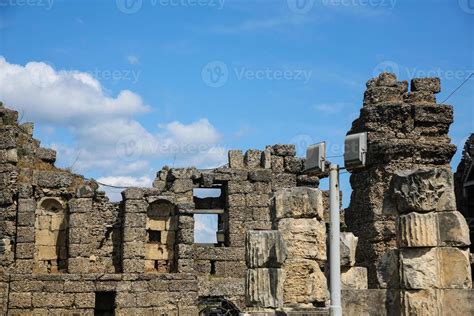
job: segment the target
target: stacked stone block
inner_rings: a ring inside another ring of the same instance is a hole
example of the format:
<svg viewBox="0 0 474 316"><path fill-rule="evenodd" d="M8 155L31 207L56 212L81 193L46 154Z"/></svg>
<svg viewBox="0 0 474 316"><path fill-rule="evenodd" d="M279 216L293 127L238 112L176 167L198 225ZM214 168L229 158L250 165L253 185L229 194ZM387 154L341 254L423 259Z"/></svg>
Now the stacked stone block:
<svg viewBox="0 0 474 316"><path fill-rule="evenodd" d="M367 164L364 168L353 170L350 180L353 190L349 207L345 212L345 218L349 229L359 237L359 250L357 254L357 261L368 269L369 288L400 288L399 270L398 266L397 221L398 213L390 198L390 183L396 172L403 170L412 170L428 166L437 166L447 168L456 148L451 143L447 133L453 118L452 106L435 104L435 94L440 91L439 78L413 79L410 92L408 92L408 82L399 82L393 74L384 73L368 82L360 117L354 121L350 133L368 132L368 150L366 154Z"/></svg>
<svg viewBox="0 0 474 316"><path fill-rule="evenodd" d="M367 289L368 285L367 274L367 268L363 267L356 267L356 252L358 240L358 237L354 236L354 234L349 232L340 232L340 252L341 274L341 289Z"/></svg>
<svg viewBox="0 0 474 316"><path fill-rule="evenodd" d="M468 227L464 218L456 209L452 174L448 169L430 168L396 174L393 180L393 193L398 212L400 213L398 235L400 249L400 268L402 292L402 310L406 315L429 312L433 315L443 315L443 306L440 297L443 293L442 289L469 289L472 285L468 247L470 244Z"/></svg>
<svg viewBox="0 0 474 316"><path fill-rule="evenodd" d="M248 307L263 308L270 308L275 309L283 307L283 283L284 273L281 268L286 258L287 254L285 243L279 231L248 231L246 235L246 262L247 266L246 285L246 303Z"/></svg>
<svg viewBox="0 0 474 316"><path fill-rule="evenodd" d="M326 260L326 225L324 221L323 198L322 192L317 189L301 187L301 188L282 189L275 192L273 202L273 210L274 228L279 231L287 247L288 255L282 266L284 271L283 290L283 299L285 307L297 309L318 306L324 306L328 298L326 277L323 272Z"/></svg>

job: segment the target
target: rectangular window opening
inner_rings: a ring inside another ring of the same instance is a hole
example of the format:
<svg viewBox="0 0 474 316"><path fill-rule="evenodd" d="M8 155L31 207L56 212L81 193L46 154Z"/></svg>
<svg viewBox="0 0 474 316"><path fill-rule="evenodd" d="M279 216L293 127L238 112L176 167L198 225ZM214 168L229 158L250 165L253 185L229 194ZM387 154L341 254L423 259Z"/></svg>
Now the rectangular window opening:
<svg viewBox="0 0 474 316"><path fill-rule="evenodd" d="M197 244L210 244L214 245L217 244L218 219L218 214L195 214L194 217L195 222L194 231L194 242Z"/></svg>
<svg viewBox="0 0 474 316"><path fill-rule="evenodd" d="M96 292L95 295L95 302L94 315L97 316L114 316L115 314L115 306L116 292Z"/></svg>
<svg viewBox="0 0 474 316"><path fill-rule="evenodd" d="M193 190L193 198L195 205L195 209L200 210L224 210L224 197L222 193L222 187L216 187L214 188L197 188Z"/></svg>
<svg viewBox="0 0 474 316"><path fill-rule="evenodd" d="M161 231L149 230L148 231L148 241L151 243L161 243Z"/></svg>

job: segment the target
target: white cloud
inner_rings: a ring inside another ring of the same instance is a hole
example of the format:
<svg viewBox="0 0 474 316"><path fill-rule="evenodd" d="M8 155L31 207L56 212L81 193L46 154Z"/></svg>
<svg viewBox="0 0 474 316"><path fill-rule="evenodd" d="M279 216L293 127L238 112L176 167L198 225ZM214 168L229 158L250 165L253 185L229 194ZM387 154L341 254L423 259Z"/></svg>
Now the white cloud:
<svg viewBox="0 0 474 316"><path fill-rule="evenodd" d="M60 71L43 62L29 62L24 66L9 63L0 55L0 98L6 105L15 109L24 115L23 121L29 120L54 129L58 136L60 131L71 133L72 140L66 143L56 142L51 145L58 151L58 164L79 173L92 173L104 176L109 180L121 181L122 185L151 183L150 179L156 171L151 169L151 162L161 160L171 161L177 166L213 167L225 162L225 150L216 144L221 140L221 135L213 125L205 118L186 124L178 121L157 125L155 131L147 130L134 116L152 110L145 104L140 96L128 90L119 91L116 96L110 95L98 80L88 73L77 71Z"/></svg>
<svg viewBox="0 0 474 316"><path fill-rule="evenodd" d="M134 55L128 55L127 58L128 62L132 65L136 65L140 62L138 57Z"/></svg>
<svg viewBox="0 0 474 316"><path fill-rule="evenodd" d="M102 177L95 180L101 183L106 185L100 185L100 189L106 192L108 197L112 201L122 201L121 193L124 189L120 187L150 187L153 180L147 176L143 176L138 178L127 176L118 176L116 177L110 176L106 177ZM110 187L112 186L116 186L118 188Z"/></svg>

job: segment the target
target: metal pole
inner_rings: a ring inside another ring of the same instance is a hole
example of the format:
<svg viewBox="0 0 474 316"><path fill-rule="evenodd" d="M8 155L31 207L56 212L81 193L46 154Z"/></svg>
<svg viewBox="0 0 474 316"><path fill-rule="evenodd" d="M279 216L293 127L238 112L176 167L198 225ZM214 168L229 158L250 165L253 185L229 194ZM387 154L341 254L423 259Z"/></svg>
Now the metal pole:
<svg viewBox="0 0 474 316"><path fill-rule="evenodd" d="M330 188L330 255L329 259L330 265L330 299L331 303L330 308L332 316L342 316L341 299L340 261L340 229L339 198L339 189L338 178L339 166L335 164L330 164L329 184Z"/></svg>

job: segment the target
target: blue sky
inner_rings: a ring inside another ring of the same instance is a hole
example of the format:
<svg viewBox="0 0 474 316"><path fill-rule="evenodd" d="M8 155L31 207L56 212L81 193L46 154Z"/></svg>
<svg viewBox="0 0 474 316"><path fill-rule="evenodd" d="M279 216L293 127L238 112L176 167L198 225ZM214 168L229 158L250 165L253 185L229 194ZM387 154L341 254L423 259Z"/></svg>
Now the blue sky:
<svg viewBox="0 0 474 316"><path fill-rule="evenodd" d="M295 142L301 156L309 143L325 140L329 143L329 155L340 155L344 136L360 109L366 81L383 70L393 71L404 81L412 77L441 76L443 90L437 97L441 101L474 70L474 0L254 0L120 0L114 1L0 0L0 99L21 112L22 121L36 122L35 136L58 151L58 165L115 185L149 185L161 165L211 167L226 163L225 149L263 148L267 144ZM458 147L473 130L474 77L448 101L455 106L455 121L449 133ZM341 179L347 205L350 192L347 173ZM456 166L460 155L459 149L452 164Z"/></svg>

